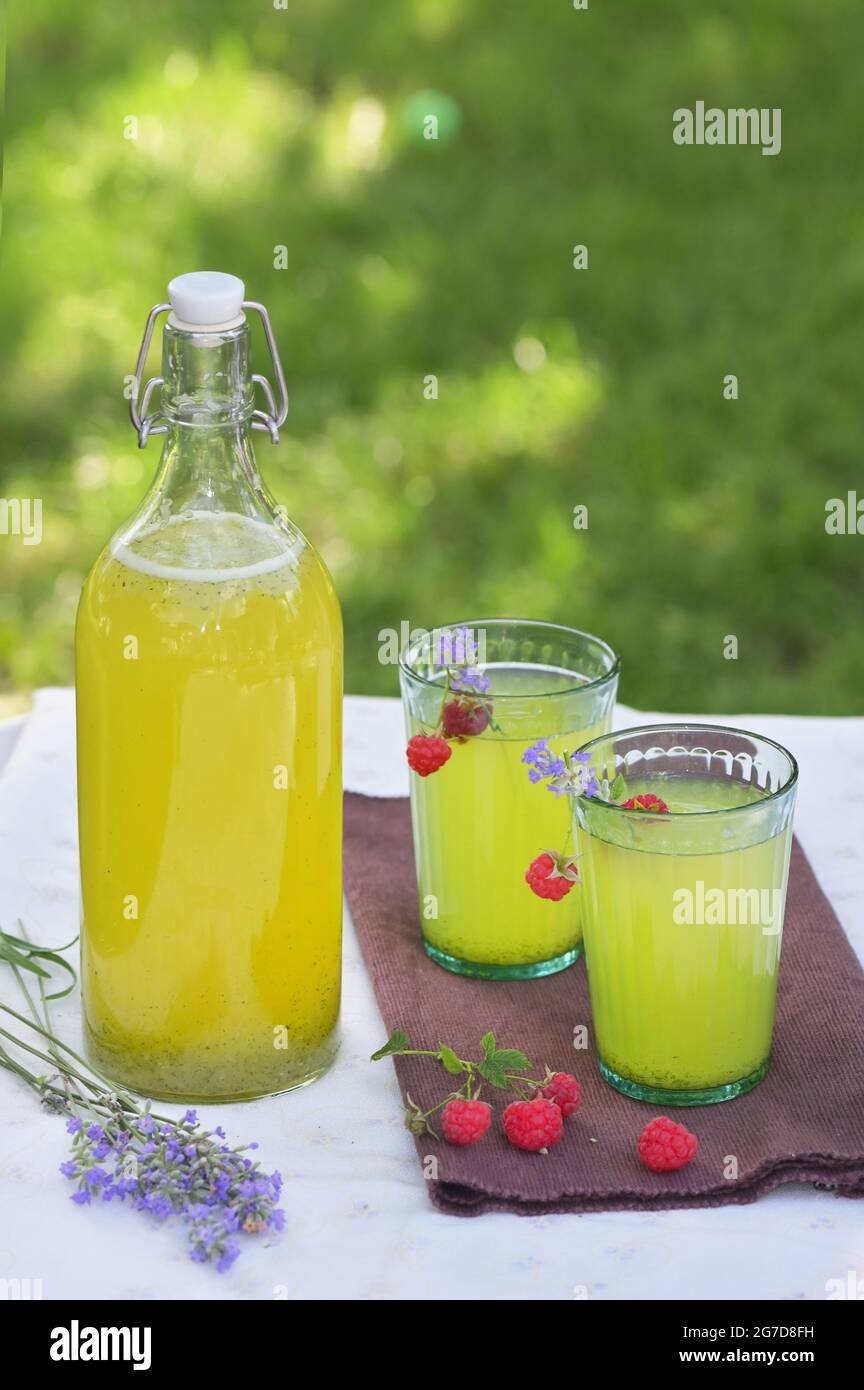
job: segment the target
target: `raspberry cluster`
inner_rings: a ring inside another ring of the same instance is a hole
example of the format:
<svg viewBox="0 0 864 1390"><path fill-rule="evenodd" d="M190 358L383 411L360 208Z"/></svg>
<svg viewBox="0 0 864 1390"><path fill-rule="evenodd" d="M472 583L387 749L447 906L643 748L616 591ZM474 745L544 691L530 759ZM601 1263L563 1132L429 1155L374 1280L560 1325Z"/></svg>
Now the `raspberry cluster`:
<svg viewBox="0 0 864 1390"><path fill-rule="evenodd" d="M437 1137L429 1119L440 1111L444 1141L460 1148L480 1142L492 1129L493 1108L479 1097L484 1083L498 1090L521 1089L521 1096L507 1105L502 1114L503 1135L513 1146L528 1153L545 1153L563 1139L566 1120L579 1109L581 1096L579 1079L567 1072L552 1072L547 1066L542 1080L531 1079L532 1063L519 1048L499 1046L495 1034L489 1029L481 1039L482 1056L479 1060L461 1058L451 1046L441 1043L435 1048L415 1047L402 1027L397 1029L371 1059L376 1061L389 1056L423 1057L438 1062L451 1078L460 1075L465 1079L459 1089L425 1112L408 1096L404 1123L417 1137L428 1134ZM684 1167L697 1155L697 1138L680 1124L662 1116L645 1124L636 1144L639 1160L654 1173L668 1173Z"/></svg>
<svg viewBox="0 0 864 1390"><path fill-rule="evenodd" d="M527 1152L545 1152L564 1137L564 1119L575 1112L579 1105L580 1089L578 1080L572 1075L559 1072L549 1076L548 1083L529 1099L517 1100L509 1104L503 1112L502 1123L506 1138L515 1146ZM445 1105L442 1116L443 1137L451 1144L465 1145L477 1142L489 1131L492 1118L491 1106L482 1101L455 1097Z"/></svg>

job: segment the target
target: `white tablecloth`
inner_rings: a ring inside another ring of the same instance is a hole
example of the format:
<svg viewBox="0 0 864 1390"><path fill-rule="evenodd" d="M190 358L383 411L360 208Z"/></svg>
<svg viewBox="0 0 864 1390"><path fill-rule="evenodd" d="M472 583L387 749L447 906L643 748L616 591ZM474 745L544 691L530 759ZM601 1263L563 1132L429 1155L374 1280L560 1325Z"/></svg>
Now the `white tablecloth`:
<svg viewBox="0 0 864 1390"><path fill-rule="evenodd" d="M525 1218L502 1214L464 1220L435 1213L428 1201L413 1144L402 1125L400 1098L390 1063L370 1064L367 1057L383 1040L383 1027L347 913L342 1053L332 1072L317 1085L274 1100L201 1110L206 1125L223 1123L234 1142L258 1139L265 1166L282 1170L287 1231L270 1241L244 1241L244 1255L226 1276L189 1262L181 1228L161 1225L115 1204L80 1209L69 1201L71 1186L56 1171L67 1154L64 1126L7 1073L0 1074L0 1279L41 1279L44 1298L128 1298L571 1299L583 1288L589 1299L688 1298L825 1299L827 1280L864 1276L864 1204L789 1185L752 1206L706 1210ZM73 696L68 690L41 691L32 714L0 730L0 905L0 921L10 928L21 917L38 940L61 944L77 932L78 899L74 788ZM721 721L758 729L790 747L801 763L797 832L862 961L864 956L864 720L757 717ZM401 715L397 701L349 697L346 703L346 786L394 796L407 792ZM76 995L61 1012L62 1032L74 1046L79 1032ZM641 714L619 706L617 726L645 721ZM4 998L14 998L8 979L0 979Z"/></svg>

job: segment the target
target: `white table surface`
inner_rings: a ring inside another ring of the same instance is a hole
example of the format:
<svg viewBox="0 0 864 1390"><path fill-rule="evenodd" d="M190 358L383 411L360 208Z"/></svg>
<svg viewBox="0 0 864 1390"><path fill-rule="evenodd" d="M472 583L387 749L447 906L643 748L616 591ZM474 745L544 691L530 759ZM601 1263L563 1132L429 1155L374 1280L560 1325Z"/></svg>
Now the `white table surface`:
<svg viewBox="0 0 864 1390"><path fill-rule="evenodd" d="M750 1206L684 1211L526 1217L498 1214L469 1219L439 1215L427 1199L412 1140L402 1126L400 1098L391 1065L366 1060L383 1039L383 1027L347 911L341 1058L327 1077L313 1087L253 1105L199 1108L207 1126L222 1122L234 1142L259 1140L264 1166L283 1172L287 1227L280 1238L244 1242L244 1254L225 1276L189 1262L181 1227L160 1225L115 1203L81 1209L68 1200L72 1187L56 1171L67 1154L64 1125L8 1074L0 1074L0 1279L41 1279L44 1298L239 1299L308 1298L359 1299L617 1299L666 1298L825 1299L827 1280L864 1276L864 1204L792 1184ZM11 929L19 916L41 942L62 943L78 932L78 894L74 791L73 695L69 690L40 691L32 715L0 726L0 921ZM773 735L797 754L802 774L796 823L799 837L859 956L864 961L864 719L758 717L717 720ZM394 796L407 792L401 715L397 701L356 697L346 700L346 786ZM79 1027L77 993L61 1010L61 1031L74 1047ZM619 727L644 721L637 712L620 706L615 717ZM13 1000L8 978L0 980L4 998Z"/></svg>

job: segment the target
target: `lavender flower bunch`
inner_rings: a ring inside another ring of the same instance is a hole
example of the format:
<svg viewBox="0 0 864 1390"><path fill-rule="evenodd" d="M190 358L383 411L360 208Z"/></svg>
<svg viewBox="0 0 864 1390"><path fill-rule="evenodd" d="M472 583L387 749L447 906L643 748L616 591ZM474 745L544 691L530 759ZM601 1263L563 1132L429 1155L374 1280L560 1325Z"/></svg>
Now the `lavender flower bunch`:
<svg viewBox="0 0 864 1390"><path fill-rule="evenodd" d="M490 681L478 664L480 651L473 632L466 625L455 629L444 629L436 633L434 647L436 664L446 668L449 676L449 688L456 692L478 694L486 694L490 688Z"/></svg>
<svg viewBox="0 0 864 1390"><path fill-rule="evenodd" d="M96 1200L125 1202L160 1220L176 1214L187 1225L191 1259L214 1264L220 1273L229 1269L241 1252L240 1235L282 1231L286 1217L278 1205L282 1182L279 1173L263 1174L258 1163L245 1155L259 1146L230 1147L223 1129L201 1130L196 1112L188 1109L180 1120L152 1114L149 1102L142 1106L129 1093L117 1088L94 1067L55 1035L50 1025L49 1000L63 998L75 985L75 972L56 950L35 947L25 935L15 936L0 930L0 960L11 967L31 1017L0 1002L0 1036L0 1066L33 1088L47 1109L67 1117L66 1129L72 1137L72 1155L59 1170L77 1185L71 1200L84 1207ZM71 979L64 989L46 993L54 967L61 967ZM47 1064L48 1072L35 1073L28 1062L32 1056ZM27 984L27 976L37 976L38 998Z"/></svg>
<svg viewBox="0 0 864 1390"><path fill-rule="evenodd" d="M566 793L581 795L589 798L599 796L599 786L596 771L590 764L590 754L577 752L570 754L557 755L550 750L547 739L540 739L523 753L521 761L529 766L528 776L530 781L535 784L545 781L548 789L557 796Z"/></svg>
<svg viewBox="0 0 864 1390"><path fill-rule="evenodd" d="M79 1114L68 1118L66 1128L73 1137L72 1158L60 1166L61 1173L78 1184L72 1200L82 1206L94 1201L129 1200L133 1207L160 1220L176 1214L189 1226L190 1258L201 1263L213 1262L220 1273L229 1269L241 1252L238 1233L280 1232L284 1226L284 1212L277 1206L283 1180L278 1172L268 1175L240 1149L227 1145L223 1128L201 1132L196 1112L188 1109L181 1120L157 1122L147 1106L139 1115L130 1115L117 1104L112 1120L85 1124Z"/></svg>

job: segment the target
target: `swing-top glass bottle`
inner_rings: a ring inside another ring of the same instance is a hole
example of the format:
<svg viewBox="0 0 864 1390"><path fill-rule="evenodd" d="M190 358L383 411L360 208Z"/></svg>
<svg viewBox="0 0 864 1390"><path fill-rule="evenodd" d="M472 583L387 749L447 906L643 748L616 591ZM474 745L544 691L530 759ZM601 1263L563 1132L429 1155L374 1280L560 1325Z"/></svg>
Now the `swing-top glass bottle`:
<svg viewBox="0 0 864 1390"><path fill-rule="evenodd" d="M159 472L141 505L99 556L83 588L76 631L84 1028L89 1055L107 1074L135 1091L175 1100L235 1100L281 1091L316 1079L335 1055L340 988L341 902L341 618L330 578L313 548L275 503L256 469L250 430L265 429L275 441L289 402L267 311L244 298L243 283L231 276L199 271L170 282L169 302L150 311L136 371L130 412L142 447L151 434L165 436ZM260 313L273 359L277 391L249 368L249 308ZM170 313L164 328L162 376L140 387L153 326L162 312ZM265 409L255 407L256 382L262 388ZM160 387L159 411L147 410Z"/></svg>

